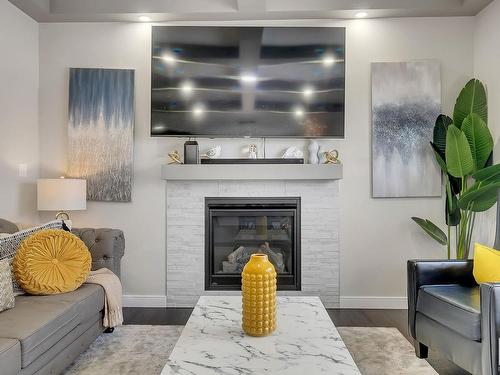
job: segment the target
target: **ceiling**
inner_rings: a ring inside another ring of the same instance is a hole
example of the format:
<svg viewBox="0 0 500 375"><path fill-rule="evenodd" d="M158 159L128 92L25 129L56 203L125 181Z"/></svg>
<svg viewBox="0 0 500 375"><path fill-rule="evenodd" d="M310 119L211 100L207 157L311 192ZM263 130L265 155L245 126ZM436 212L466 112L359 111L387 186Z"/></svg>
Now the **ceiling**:
<svg viewBox="0 0 500 375"><path fill-rule="evenodd" d="M73 22L128 21L137 22L139 16L149 16L153 22L176 21L202 21L259 20L299 19L315 19L336 18L345 19L354 18L359 11L366 11L368 18L434 16L474 16L493 0L8 0L39 22Z"/></svg>

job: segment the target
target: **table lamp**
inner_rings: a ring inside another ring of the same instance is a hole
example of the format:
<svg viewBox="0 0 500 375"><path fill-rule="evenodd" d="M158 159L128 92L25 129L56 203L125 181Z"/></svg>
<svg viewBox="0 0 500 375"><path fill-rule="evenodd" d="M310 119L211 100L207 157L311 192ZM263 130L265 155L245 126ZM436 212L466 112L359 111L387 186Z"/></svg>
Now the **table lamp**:
<svg viewBox="0 0 500 375"><path fill-rule="evenodd" d="M86 180L82 179L75 179L60 177L62 178L48 179L38 179L37 184L37 207L39 211L58 211L56 215L56 219L70 220L70 215L65 211L82 210L86 210Z"/></svg>

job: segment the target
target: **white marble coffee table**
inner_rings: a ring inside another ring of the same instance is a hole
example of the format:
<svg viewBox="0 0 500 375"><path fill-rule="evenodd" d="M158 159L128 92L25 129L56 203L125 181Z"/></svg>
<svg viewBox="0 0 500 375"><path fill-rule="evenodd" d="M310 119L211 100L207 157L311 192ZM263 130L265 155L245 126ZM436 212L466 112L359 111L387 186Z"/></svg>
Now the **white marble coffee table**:
<svg viewBox="0 0 500 375"><path fill-rule="evenodd" d="M201 296L163 370L161 375L194 375L226 374L231 375L252 374L293 375L338 374L348 375L360 373L345 345L318 297L278 297L277 318L277 329L272 335L265 337L251 337L244 334L241 327L241 297L231 296Z"/></svg>

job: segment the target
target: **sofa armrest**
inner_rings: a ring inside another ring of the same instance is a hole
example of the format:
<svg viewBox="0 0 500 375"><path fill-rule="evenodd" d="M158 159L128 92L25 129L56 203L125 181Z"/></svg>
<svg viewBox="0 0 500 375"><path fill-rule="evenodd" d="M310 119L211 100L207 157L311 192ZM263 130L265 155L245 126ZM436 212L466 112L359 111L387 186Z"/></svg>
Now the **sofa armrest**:
<svg viewBox="0 0 500 375"><path fill-rule="evenodd" d="M481 327L482 349L482 374L487 375L495 375L499 374L498 370L499 362L499 348L500 326L500 284L496 283L485 283L480 285L481 315Z"/></svg>
<svg viewBox="0 0 500 375"><path fill-rule="evenodd" d="M409 332L412 337L416 339L415 328L416 307L419 288L426 285L461 284L459 285L471 286L476 284L473 275L473 264L472 260L409 260L407 263L407 286L408 308L408 320Z"/></svg>
<svg viewBox="0 0 500 375"><path fill-rule="evenodd" d="M5 233L12 234L18 231L20 230L16 224L1 218L0 219L0 233Z"/></svg>
<svg viewBox="0 0 500 375"><path fill-rule="evenodd" d="M115 229L111 229L103 228L99 229L85 228L73 228L72 233L79 237L83 241L90 251L92 258L92 271L104 267L105 267L111 270L120 278L121 264L121 258L124 256L125 242L123 231Z"/></svg>

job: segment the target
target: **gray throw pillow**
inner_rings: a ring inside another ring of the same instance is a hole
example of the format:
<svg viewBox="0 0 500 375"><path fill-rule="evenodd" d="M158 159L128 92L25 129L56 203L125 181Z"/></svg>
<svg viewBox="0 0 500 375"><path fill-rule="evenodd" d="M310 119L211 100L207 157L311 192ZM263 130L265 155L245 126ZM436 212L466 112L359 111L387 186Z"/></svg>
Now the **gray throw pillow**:
<svg viewBox="0 0 500 375"><path fill-rule="evenodd" d="M15 301L13 290L11 275L10 265L8 260L1 260L0 263L0 312L14 307Z"/></svg>
<svg viewBox="0 0 500 375"><path fill-rule="evenodd" d="M10 265L11 265L17 251L22 241L34 233L42 230L51 229L63 229L63 220L55 220L38 226L16 232L11 235L6 237L0 238L0 260L8 260ZM18 284L15 279L14 275L12 273L12 283L15 296L16 295L25 293L22 289Z"/></svg>

